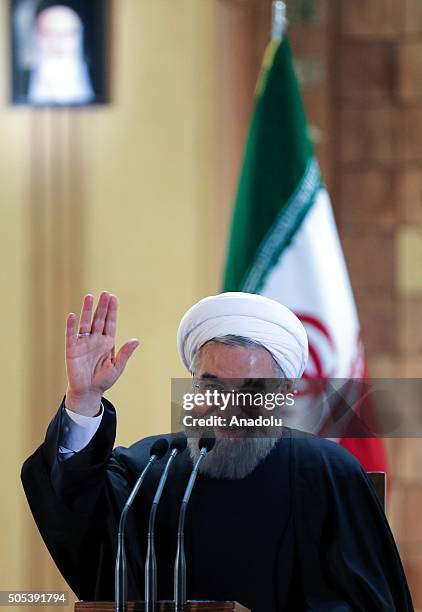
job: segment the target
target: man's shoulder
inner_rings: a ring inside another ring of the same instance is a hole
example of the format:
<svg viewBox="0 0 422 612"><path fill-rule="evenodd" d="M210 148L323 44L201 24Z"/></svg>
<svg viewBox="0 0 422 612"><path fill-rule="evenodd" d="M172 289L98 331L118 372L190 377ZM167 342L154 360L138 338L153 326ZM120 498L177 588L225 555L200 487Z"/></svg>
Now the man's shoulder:
<svg viewBox="0 0 422 612"><path fill-rule="evenodd" d="M150 457L150 452L153 445L157 440L164 438L170 445L173 439L181 433L164 433L145 437L135 442L128 447L118 446L113 451L113 456L118 462L122 463L127 467L135 471L143 468L147 463ZM182 456L187 455L186 451L180 455Z"/></svg>
<svg viewBox="0 0 422 612"><path fill-rule="evenodd" d="M293 439L293 448L294 458L297 464L311 468L311 471L318 468L324 467L329 470L334 470L339 474L362 473L361 463L347 450L343 447L338 442L303 431L291 428L285 427L286 432L289 437Z"/></svg>

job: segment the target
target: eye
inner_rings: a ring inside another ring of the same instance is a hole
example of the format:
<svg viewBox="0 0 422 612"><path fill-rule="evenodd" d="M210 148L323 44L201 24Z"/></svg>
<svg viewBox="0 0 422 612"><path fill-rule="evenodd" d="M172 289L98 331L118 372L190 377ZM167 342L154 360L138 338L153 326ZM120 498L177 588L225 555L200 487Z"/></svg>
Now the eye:
<svg viewBox="0 0 422 612"><path fill-rule="evenodd" d="M193 387L194 390L200 392L207 392L207 391L211 393L215 392L222 393L224 392L224 386L220 383L214 381L210 381L206 379L202 379L194 382Z"/></svg>

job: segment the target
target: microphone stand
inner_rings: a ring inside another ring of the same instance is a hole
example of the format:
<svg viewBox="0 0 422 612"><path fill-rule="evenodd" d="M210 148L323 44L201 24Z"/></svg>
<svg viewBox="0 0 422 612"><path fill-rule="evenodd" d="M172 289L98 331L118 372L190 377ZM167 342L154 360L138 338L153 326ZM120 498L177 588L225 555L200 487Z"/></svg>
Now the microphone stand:
<svg viewBox="0 0 422 612"><path fill-rule="evenodd" d="M127 515L130 508L143 482L148 471L154 463L165 455L168 449L168 442L163 437L155 442L151 449L151 455L147 464L135 484L126 502L120 517L118 532L118 544L115 568L115 594L116 612L127 612L127 575L126 558L124 542L124 538Z"/></svg>
<svg viewBox="0 0 422 612"><path fill-rule="evenodd" d="M200 453L196 461L187 485L181 505L178 524L177 543L177 549L174 573L174 590L175 612L181 612L186 602L186 562L184 538L184 529L187 507L197 476L201 464L206 455L214 446L215 442L215 438L203 438L199 441Z"/></svg>
<svg viewBox="0 0 422 612"><path fill-rule="evenodd" d="M164 487L168 477L171 466L174 460L179 453L184 451L187 445L187 441L186 437L179 437L172 442L170 448L171 452L159 482L155 496L152 504L149 518L148 535L148 543L145 573L145 612L155 612L157 600L157 567L155 550L154 535L156 515L158 507Z"/></svg>

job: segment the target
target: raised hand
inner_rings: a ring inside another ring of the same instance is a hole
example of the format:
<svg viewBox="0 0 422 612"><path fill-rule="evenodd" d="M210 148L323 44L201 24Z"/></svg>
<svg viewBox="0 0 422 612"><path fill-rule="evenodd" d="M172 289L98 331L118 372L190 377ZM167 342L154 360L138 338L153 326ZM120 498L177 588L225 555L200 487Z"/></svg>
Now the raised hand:
<svg viewBox="0 0 422 612"><path fill-rule="evenodd" d="M115 342L116 326L118 303L115 295L102 291L93 317L92 313L94 297L89 294L85 295L81 312L78 333L76 329L76 316L73 312L68 315L66 333L66 366L68 382L65 404L67 408L75 412L89 416L94 416L99 413L101 398L104 392L112 386L121 375L129 358L140 343L137 339L132 339L123 344L119 351L115 355Z"/></svg>

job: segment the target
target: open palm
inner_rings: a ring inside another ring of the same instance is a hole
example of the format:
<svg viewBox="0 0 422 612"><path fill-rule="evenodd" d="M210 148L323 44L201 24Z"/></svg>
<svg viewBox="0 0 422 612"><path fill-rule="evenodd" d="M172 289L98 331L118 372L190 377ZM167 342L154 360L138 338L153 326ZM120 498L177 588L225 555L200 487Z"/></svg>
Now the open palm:
<svg viewBox="0 0 422 612"><path fill-rule="evenodd" d="M66 333L66 365L68 381L68 393L76 397L82 398L86 396L101 395L115 383L122 373L129 358L139 344L139 340L133 339L123 344L119 351L115 355L115 345L116 325L118 304L116 296L102 291L94 315L92 315L94 297L89 293L84 297L79 326L79 332L76 331L76 316L73 312L68 315Z"/></svg>

